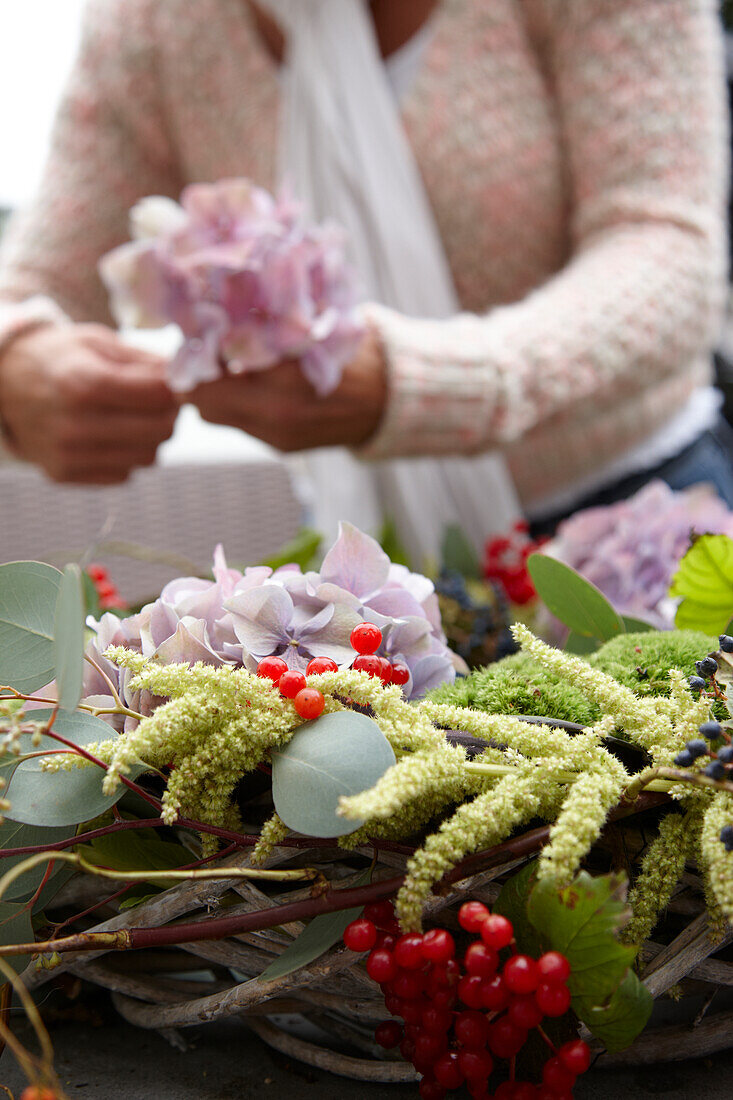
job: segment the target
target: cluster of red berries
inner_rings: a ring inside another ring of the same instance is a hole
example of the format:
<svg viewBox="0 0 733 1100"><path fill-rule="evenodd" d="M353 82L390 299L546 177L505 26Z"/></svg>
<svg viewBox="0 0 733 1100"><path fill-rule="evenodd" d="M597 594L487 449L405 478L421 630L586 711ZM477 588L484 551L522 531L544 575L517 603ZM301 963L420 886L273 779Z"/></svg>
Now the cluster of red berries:
<svg viewBox="0 0 733 1100"><path fill-rule="evenodd" d="M122 598L115 584L111 581L108 570L100 564L91 564L85 569L95 588L100 609L104 611L115 609L127 609L127 604Z"/></svg>
<svg viewBox="0 0 733 1100"><path fill-rule="evenodd" d="M262 658L257 667L257 675L272 680L283 696L292 700L297 713L305 720L312 720L320 716L325 706L325 699L321 691L307 686L306 676L338 671L338 664L328 657L315 657L308 663L305 674L298 670L290 669L283 658L276 656ZM382 642L382 634L379 628L370 623L366 622L355 627L350 636L351 644L358 655L353 662L351 667L377 677L385 684L394 683L403 686L408 682L410 674L406 664L392 663L384 657L377 656L376 652Z"/></svg>
<svg viewBox="0 0 733 1100"><path fill-rule="evenodd" d="M529 536L529 528L526 521L519 520L514 525L509 535L494 537L488 540L485 546L483 567L485 579L500 583L510 602L519 605L527 604L536 598L536 592L526 566L527 558L545 543L547 539L532 540Z"/></svg>
<svg viewBox="0 0 733 1100"><path fill-rule="evenodd" d="M465 1086L475 1100L570 1100L576 1077L589 1069L591 1054L588 1044L576 1038L557 1049L540 1026L544 1018L564 1015L570 1007L571 995L567 985L571 967L564 955L550 950L537 959L516 952L512 922L498 914L491 914L481 902L466 902L457 915L462 930L475 936L458 962L453 935L438 927L423 934L411 933L401 935L391 902L379 902L365 907L363 916L346 927L343 938L347 949L369 953L366 964L367 974L382 987L388 1012L395 1018L378 1025L374 1038L385 1050L397 1047L422 1075L419 1092L423 1100L443 1100L448 1091ZM515 1080L515 1059L535 1028L553 1053L543 1068L542 1085ZM509 1060L509 1079L490 1091L489 1082L497 1059ZM510 951L502 965L499 954L506 948Z"/></svg>

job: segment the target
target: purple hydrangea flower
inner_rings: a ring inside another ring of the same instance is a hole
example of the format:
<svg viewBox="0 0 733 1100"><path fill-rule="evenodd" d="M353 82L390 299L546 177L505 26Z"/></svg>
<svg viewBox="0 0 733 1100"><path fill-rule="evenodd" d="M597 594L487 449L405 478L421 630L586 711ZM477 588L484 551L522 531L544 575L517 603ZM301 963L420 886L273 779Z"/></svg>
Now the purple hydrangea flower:
<svg viewBox="0 0 733 1100"><path fill-rule="evenodd" d="M343 365L353 356L364 331L356 316L354 278L344 259L344 236L335 225L305 225L298 205L285 198L277 199L244 179L187 186L179 204L159 196L146 199L131 211L133 241L111 251L100 263L100 273L110 292L113 312L123 326L151 328L173 323L179 327L185 340L170 365L170 386L184 393L199 383L221 377L223 359L232 373L263 369L288 358L298 359L305 375L320 395L337 387Z"/></svg>

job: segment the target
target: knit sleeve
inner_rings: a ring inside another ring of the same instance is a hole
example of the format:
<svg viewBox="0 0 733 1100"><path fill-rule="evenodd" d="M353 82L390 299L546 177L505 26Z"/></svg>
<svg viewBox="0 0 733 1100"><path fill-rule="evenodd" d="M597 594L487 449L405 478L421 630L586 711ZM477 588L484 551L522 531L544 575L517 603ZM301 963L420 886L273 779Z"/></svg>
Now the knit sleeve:
<svg viewBox="0 0 733 1100"><path fill-rule="evenodd" d="M513 442L574 407L602 406L610 394L642 392L679 375L711 348L719 322L725 282L725 203L727 168L722 43L712 0L535 0L544 20L540 49L560 123L570 189L572 254L564 268L524 299L482 315L462 314L443 321L413 320L376 305L367 311L382 337L388 361L390 386L387 410L379 431L362 453L366 458L427 453L470 453Z"/></svg>
<svg viewBox="0 0 733 1100"><path fill-rule="evenodd" d="M40 295L53 299L72 319L109 321L106 294L97 273L98 260L108 250L128 238L128 210L140 197L153 193L173 195L179 190L174 158L168 142L158 87L154 28L155 0L91 0L85 14L81 48L55 121L51 147L38 194L27 209L11 220L0 256L0 298L12 302Z"/></svg>

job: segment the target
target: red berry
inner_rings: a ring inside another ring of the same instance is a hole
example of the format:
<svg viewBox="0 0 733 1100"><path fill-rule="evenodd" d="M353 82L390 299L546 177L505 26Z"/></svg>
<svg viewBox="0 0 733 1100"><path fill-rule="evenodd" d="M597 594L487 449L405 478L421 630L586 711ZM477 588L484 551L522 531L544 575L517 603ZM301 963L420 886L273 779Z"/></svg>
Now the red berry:
<svg viewBox="0 0 733 1100"><path fill-rule="evenodd" d="M405 1036L414 1042L416 1042L417 1037L422 1034L422 1030L419 1024L411 1024L409 1023L405 1025L404 1030Z"/></svg>
<svg viewBox="0 0 733 1100"><path fill-rule="evenodd" d="M283 673L279 679L278 686L281 693L284 697L292 699L302 690L306 688L306 677L302 672L293 669Z"/></svg>
<svg viewBox="0 0 733 1100"><path fill-rule="evenodd" d="M466 1084L466 1088L473 1100L491 1100L493 1094L489 1094L488 1083L482 1080L468 1080Z"/></svg>
<svg viewBox="0 0 733 1100"><path fill-rule="evenodd" d="M399 686L403 686L407 684L410 678L410 671L407 665L397 662L392 665L391 678L391 682Z"/></svg>
<svg viewBox="0 0 733 1100"><path fill-rule="evenodd" d="M343 932L343 942L348 949L355 952L362 952L370 950L376 944L377 932L375 925L371 922L362 918L351 922Z"/></svg>
<svg viewBox="0 0 733 1100"><path fill-rule="evenodd" d="M429 994L434 995L441 989L454 988L459 980L460 974L460 968L455 959L450 959L446 963L434 965L430 968L428 979L427 988Z"/></svg>
<svg viewBox="0 0 733 1100"><path fill-rule="evenodd" d="M529 1082L515 1082L514 1100L536 1100L537 1094L537 1087Z"/></svg>
<svg viewBox="0 0 733 1100"><path fill-rule="evenodd" d="M415 1045L414 1041L407 1038L402 1040L399 1049L405 1061L412 1062L415 1056Z"/></svg>
<svg viewBox="0 0 733 1100"><path fill-rule="evenodd" d="M570 976L571 972L570 964L566 957L558 952L550 951L540 956L537 962L541 982L551 984L564 984Z"/></svg>
<svg viewBox="0 0 733 1100"><path fill-rule="evenodd" d="M372 950L367 960L366 967L367 972L370 978L380 984L394 980L397 973L397 965L395 961L393 953L383 949L379 949Z"/></svg>
<svg viewBox="0 0 733 1100"><path fill-rule="evenodd" d="M402 1017L402 1003L398 997L391 992L387 991L385 994L385 1006L390 1015Z"/></svg>
<svg viewBox="0 0 733 1100"><path fill-rule="evenodd" d="M519 954L508 959L503 968L503 977L506 985L510 992L520 994L527 994L532 992L537 988L539 981L539 975L536 962L528 956Z"/></svg>
<svg viewBox="0 0 733 1100"><path fill-rule="evenodd" d="M485 905L479 902L471 901L463 904L460 908L458 914L458 920L461 927L466 931L472 933L479 932L483 924L489 916L489 912Z"/></svg>
<svg viewBox="0 0 733 1100"><path fill-rule="evenodd" d="M92 563L87 566L86 572L90 579L97 584L98 584L107 580L109 576L108 569L100 564Z"/></svg>
<svg viewBox="0 0 733 1100"><path fill-rule="evenodd" d="M476 1009L483 1007L483 990L484 980L477 976L467 975L460 979L458 986L458 994L461 1000L471 1008Z"/></svg>
<svg viewBox="0 0 733 1100"><path fill-rule="evenodd" d="M498 951L510 944L514 937L513 926L508 919L498 914L490 914L482 924L480 930L481 936L484 943Z"/></svg>
<svg viewBox="0 0 733 1100"><path fill-rule="evenodd" d="M458 1054L454 1051L447 1051L436 1061L433 1070L436 1080L447 1089L456 1089L460 1087L463 1082L464 1078L458 1062Z"/></svg>
<svg viewBox="0 0 733 1100"><path fill-rule="evenodd" d="M554 1056L547 1061L543 1068L543 1082L554 1094L570 1092L575 1084L576 1075L570 1072L558 1056Z"/></svg>
<svg viewBox="0 0 733 1100"><path fill-rule="evenodd" d="M392 682L392 666L388 659L382 657L378 657L378 661L380 662L380 669L378 675L384 685L386 686Z"/></svg>
<svg viewBox="0 0 733 1100"><path fill-rule="evenodd" d="M376 1043L385 1049L392 1049L398 1046L403 1037L403 1028L395 1021L392 1020L388 1021L384 1021L377 1026L375 1030L375 1039Z"/></svg>
<svg viewBox="0 0 733 1100"><path fill-rule="evenodd" d="M421 968L424 961L422 949L423 936L416 933L407 933L398 939L394 952L395 960L400 967L410 970L415 970Z"/></svg>
<svg viewBox="0 0 733 1100"><path fill-rule="evenodd" d="M420 1082L419 1087L420 1097L424 1100L443 1100L446 1095L446 1089L433 1078L425 1076Z"/></svg>
<svg viewBox="0 0 733 1100"><path fill-rule="evenodd" d="M369 676L376 677L380 677L381 669L381 659L375 655L371 654L359 656L353 662L352 667L354 670L366 672Z"/></svg>
<svg viewBox="0 0 733 1100"><path fill-rule="evenodd" d="M580 1039L576 1039L565 1043L558 1051L558 1055L568 1071L576 1075L581 1075L589 1069L591 1061L591 1050L587 1043Z"/></svg>
<svg viewBox="0 0 733 1100"><path fill-rule="evenodd" d="M257 667L257 676L264 678L268 678L277 684L282 675L288 671L288 665L282 658L273 656L262 658Z"/></svg>
<svg viewBox="0 0 733 1100"><path fill-rule="evenodd" d="M392 951L393 951L397 941L397 936L385 932L379 931L377 937L376 946Z"/></svg>
<svg viewBox="0 0 733 1100"><path fill-rule="evenodd" d="M453 938L449 932L443 929L433 929L424 934L422 942L422 956L431 962L445 962L454 957L455 951L455 944Z"/></svg>
<svg viewBox="0 0 733 1100"><path fill-rule="evenodd" d="M392 983L392 990L397 997L407 1000L414 1000L420 997L423 990L423 985L422 976L413 970L400 970Z"/></svg>
<svg viewBox="0 0 733 1100"><path fill-rule="evenodd" d="M422 1017L422 1004L417 1000L403 1000L401 1006L401 1015L406 1025L411 1024L420 1025Z"/></svg>
<svg viewBox="0 0 733 1100"><path fill-rule="evenodd" d="M451 1026L453 1019L453 1013L448 1010L436 1007L434 1003L430 1003L422 1011L422 1025L427 1032L436 1033L438 1034L447 1032Z"/></svg>
<svg viewBox="0 0 733 1100"><path fill-rule="evenodd" d="M382 642L382 633L380 629L372 623L364 622L353 629L350 636L350 642L355 651L361 655L374 654Z"/></svg>
<svg viewBox="0 0 733 1100"><path fill-rule="evenodd" d="M459 1012L454 1022L454 1031L456 1039L464 1046L474 1048L481 1048L485 1046L488 1038L488 1022L484 1013L474 1010Z"/></svg>
<svg viewBox="0 0 733 1100"><path fill-rule="evenodd" d="M415 1058L424 1066L429 1069L446 1050L448 1043L446 1034L422 1031L415 1041Z"/></svg>
<svg viewBox="0 0 733 1100"><path fill-rule="evenodd" d="M443 987L432 994L432 1003L436 1008L447 1011L451 1009L456 1005L458 998L456 991L451 987Z"/></svg>
<svg viewBox="0 0 733 1100"><path fill-rule="evenodd" d="M480 942L475 942L469 946L466 952L464 962L466 970L470 975L477 975L484 978L493 976L497 970L499 962L498 953L493 949Z"/></svg>
<svg viewBox="0 0 733 1100"><path fill-rule="evenodd" d="M569 1009L571 1002L571 994L566 985L551 985L543 983L538 986L534 996L538 1007L546 1017L558 1017L564 1015Z"/></svg>
<svg viewBox="0 0 733 1100"><path fill-rule="evenodd" d="M299 691L293 701L295 709L301 718L308 721L316 719L323 712L325 704L325 699L322 693L318 690L306 687Z"/></svg>
<svg viewBox="0 0 733 1100"><path fill-rule="evenodd" d="M510 994L501 976L497 974L492 978L483 982L481 991L482 997L482 1006L487 1010L496 1012L501 1011L509 1004L510 998Z"/></svg>
<svg viewBox="0 0 733 1100"><path fill-rule="evenodd" d="M393 903L388 900L383 900L368 904L364 907L363 916L367 919L371 920L378 928L391 929L395 920Z"/></svg>
<svg viewBox="0 0 733 1100"><path fill-rule="evenodd" d="M505 1015L489 1026L489 1046L493 1054L501 1058L507 1059L515 1056L523 1046L527 1038L527 1032L513 1024Z"/></svg>
<svg viewBox="0 0 733 1100"><path fill-rule="evenodd" d="M493 1059L486 1049L466 1049L459 1052L459 1067L467 1081L487 1081L493 1069Z"/></svg>
<svg viewBox="0 0 733 1100"><path fill-rule="evenodd" d="M338 666L336 662L329 658L325 657L317 657L310 660L306 669L306 675L316 675L338 671Z"/></svg>
<svg viewBox="0 0 733 1100"><path fill-rule="evenodd" d="M543 1013L537 1004L535 997L530 994L513 996L508 1009L508 1015L511 1021L517 1026L528 1031L538 1026L542 1022Z"/></svg>

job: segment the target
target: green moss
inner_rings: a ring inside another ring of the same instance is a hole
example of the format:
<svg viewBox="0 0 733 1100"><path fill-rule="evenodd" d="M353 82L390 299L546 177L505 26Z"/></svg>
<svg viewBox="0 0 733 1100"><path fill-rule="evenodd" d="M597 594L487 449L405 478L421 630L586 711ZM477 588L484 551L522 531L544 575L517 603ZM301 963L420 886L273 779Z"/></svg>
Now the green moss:
<svg viewBox="0 0 733 1100"><path fill-rule="evenodd" d="M589 724L598 718L600 712L579 690L545 670L527 655L519 653L492 664L431 693L429 698L438 702L470 707L490 713L531 714ZM695 674L695 662L717 647L717 639L692 631L657 631L619 636L607 643L587 659L591 664L633 690L640 696L665 695L669 692L668 669L679 668L687 675Z"/></svg>

